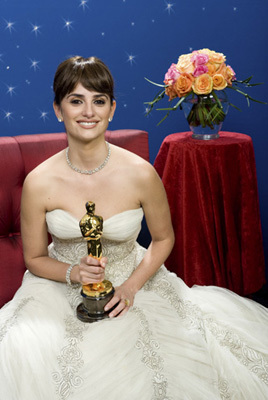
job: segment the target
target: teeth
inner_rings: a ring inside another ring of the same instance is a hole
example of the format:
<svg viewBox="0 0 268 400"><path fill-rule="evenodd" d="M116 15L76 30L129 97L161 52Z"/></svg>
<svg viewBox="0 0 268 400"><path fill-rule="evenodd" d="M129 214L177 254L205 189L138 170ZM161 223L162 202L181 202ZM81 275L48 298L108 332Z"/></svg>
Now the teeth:
<svg viewBox="0 0 268 400"><path fill-rule="evenodd" d="M84 126L92 126L96 124L96 122L80 122L78 123Z"/></svg>

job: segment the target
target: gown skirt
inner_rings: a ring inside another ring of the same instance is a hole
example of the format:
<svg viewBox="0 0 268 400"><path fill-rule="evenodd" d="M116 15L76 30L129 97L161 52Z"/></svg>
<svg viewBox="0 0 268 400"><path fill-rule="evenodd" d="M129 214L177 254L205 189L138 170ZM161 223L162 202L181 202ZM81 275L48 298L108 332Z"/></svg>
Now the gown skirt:
<svg viewBox="0 0 268 400"><path fill-rule="evenodd" d="M210 286L199 286L187 287L183 281L163 265L136 295L134 304L126 315L93 323L83 323L76 318L76 308L81 301L81 287L40 278L26 271L22 284L12 300L0 310L0 400L172 400L268 400L268 310L255 302L241 297L226 289ZM115 215L104 222L102 241L103 253L108 259L105 275L115 287L123 283L140 263L146 251L136 240L140 230L144 211L140 208ZM78 220L64 210L57 209L47 213L46 217L48 229L53 240L49 247L50 257L69 263L77 262L87 254L87 246L81 234Z"/></svg>

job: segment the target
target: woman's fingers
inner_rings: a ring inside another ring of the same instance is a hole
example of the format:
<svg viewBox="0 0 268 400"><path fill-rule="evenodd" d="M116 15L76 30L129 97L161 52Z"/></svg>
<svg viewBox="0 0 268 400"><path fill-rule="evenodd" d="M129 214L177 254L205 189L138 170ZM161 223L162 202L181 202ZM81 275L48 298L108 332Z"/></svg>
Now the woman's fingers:
<svg viewBox="0 0 268 400"><path fill-rule="evenodd" d="M103 280L105 276L105 267L107 262L107 258L97 259L93 257L89 256L82 258L81 261L79 268L80 276L80 281L82 285L85 285L91 283L95 283L99 282Z"/></svg>
<svg viewBox="0 0 268 400"><path fill-rule="evenodd" d="M109 317L112 318L120 315L121 316L125 314L129 309L131 305L131 300L122 295L121 299L120 296L115 294L113 298L108 302L104 309L106 311L113 309L112 310L109 314ZM115 307L114 309L112 308Z"/></svg>

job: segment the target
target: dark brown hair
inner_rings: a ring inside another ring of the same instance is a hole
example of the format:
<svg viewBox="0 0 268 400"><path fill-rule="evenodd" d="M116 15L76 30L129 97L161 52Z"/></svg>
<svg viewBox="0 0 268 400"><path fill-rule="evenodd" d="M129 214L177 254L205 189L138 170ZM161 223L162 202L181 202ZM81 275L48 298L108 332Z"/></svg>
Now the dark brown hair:
<svg viewBox="0 0 268 400"><path fill-rule="evenodd" d="M88 90L106 94L109 96L112 104L114 97L114 83L112 75L108 68L99 58L95 57L85 58L78 56L74 56L64 61L59 65L55 74L53 88L55 96L54 100L57 105L60 105L61 101L67 94L71 93L78 83L80 83Z"/></svg>

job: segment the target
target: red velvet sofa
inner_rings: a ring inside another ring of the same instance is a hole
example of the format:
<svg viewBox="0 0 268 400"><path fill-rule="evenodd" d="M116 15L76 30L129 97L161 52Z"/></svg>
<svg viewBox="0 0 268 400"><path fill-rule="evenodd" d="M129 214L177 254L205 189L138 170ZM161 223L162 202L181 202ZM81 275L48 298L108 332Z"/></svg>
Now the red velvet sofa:
<svg viewBox="0 0 268 400"><path fill-rule="evenodd" d="M52 133L48 134L38 134L9 137L0 137L0 203L1 207L0 212L0 308L12 298L15 292L21 284L23 275L25 271L25 266L23 258L22 245L20 229L20 206L22 186L26 175L35 167L46 159L67 146L67 138L65 133ZM111 143L131 151L139 155L149 162L148 133L140 130L116 130L116 131L106 131L106 139Z"/></svg>

